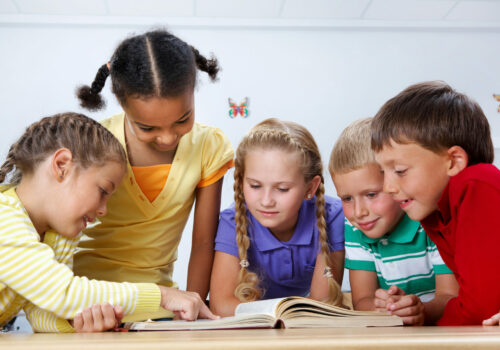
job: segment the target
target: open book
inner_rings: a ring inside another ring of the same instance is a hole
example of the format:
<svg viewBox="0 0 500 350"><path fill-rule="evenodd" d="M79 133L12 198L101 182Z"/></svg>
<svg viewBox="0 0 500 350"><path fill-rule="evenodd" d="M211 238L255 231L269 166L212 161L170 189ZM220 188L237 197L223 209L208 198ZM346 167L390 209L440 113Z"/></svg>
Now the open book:
<svg viewBox="0 0 500 350"><path fill-rule="evenodd" d="M138 322L132 322L126 323L124 328L137 331L190 330L230 329L247 328L310 328L333 327L360 327L383 326L398 326L403 325L401 318L383 313L355 311L338 307L303 297L287 297L281 298L257 301L239 304L235 311L235 316L222 318L217 320L180 321Z"/></svg>

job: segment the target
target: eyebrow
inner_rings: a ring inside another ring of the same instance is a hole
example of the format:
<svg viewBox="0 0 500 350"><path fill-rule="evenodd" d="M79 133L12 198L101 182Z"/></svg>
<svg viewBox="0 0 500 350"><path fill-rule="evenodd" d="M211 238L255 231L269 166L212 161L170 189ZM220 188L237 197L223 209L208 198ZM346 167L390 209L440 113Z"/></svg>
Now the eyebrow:
<svg viewBox="0 0 500 350"><path fill-rule="evenodd" d="M147 125L137 121L132 121L137 125L142 127L153 128L158 126ZM174 122L176 122L180 121L190 114L192 113L192 109L191 109L186 112L180 117Z"/></svg>

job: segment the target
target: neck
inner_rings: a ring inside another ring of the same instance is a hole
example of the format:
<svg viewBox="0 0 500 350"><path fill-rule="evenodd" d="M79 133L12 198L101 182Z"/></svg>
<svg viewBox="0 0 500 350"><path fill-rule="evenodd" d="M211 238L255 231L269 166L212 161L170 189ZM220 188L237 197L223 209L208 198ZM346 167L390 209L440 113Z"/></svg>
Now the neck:
<svg viewBox="0 0 500 350"><path fill-rule="evenodd" d="M28 215L40 237L41 241L43 241L44 234L49 228L42 210L44 204L39 201L46 197L40 194L42 193L38 190L40 189L31 178L23 178L20 184L16 187L16 192L22 204L27 211Z"/></svg>

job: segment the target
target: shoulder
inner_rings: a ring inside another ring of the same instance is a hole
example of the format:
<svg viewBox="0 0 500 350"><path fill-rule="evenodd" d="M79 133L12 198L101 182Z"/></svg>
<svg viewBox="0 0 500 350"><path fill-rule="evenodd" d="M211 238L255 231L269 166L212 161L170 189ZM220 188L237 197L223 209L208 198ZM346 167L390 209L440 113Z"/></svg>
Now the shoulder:
<svg viewBox="0 0 500 350"><path fill-rule="evenodd" d="M113 133L116 133L118 128L123 125L124 116L123 112L112 116L100 121L101 124Z"/></svg>
<svg viewBox="0 0 500 350"><path fill-rule="evenodd" d="M485 187L489 187L498 191L500 190L500 171L497 167L492 164L481 163L467 167L461 172L455 176L450 179L450 189L459 189L471 185Z"/></svg>
<svg viewBox="0 0 500 350"><path fill-rule="evenodd" d="M327 217L336 216L341 213L342 213L342 207L340 199L328 196L325 195L325 211L327 215Z"/></svg>
<svg viewBox="0 0 500 350"><path fill-rule="evenodd" d="M201 123L195 122L191 131L187 134L193 141L200 142L215 142L224 143L229 141L227 137L224 132L220 129L215 127L206 125Z"/></svg>

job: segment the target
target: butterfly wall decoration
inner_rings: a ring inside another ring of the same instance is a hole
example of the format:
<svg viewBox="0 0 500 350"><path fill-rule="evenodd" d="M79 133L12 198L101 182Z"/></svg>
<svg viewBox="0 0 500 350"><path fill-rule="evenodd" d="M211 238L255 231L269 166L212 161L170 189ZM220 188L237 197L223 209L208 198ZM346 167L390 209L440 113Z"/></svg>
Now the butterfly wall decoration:
<svg viewBox="0 0 500 350"><path fill-rule="evenodd" d="M496 101L500 102L500 95L493 94L493 96L496 100ZM500 106L499 104L497 111L500 113Z"/></svg>
<svg viewBox="0 0 500 350"><path fill-rule="evenodd" d="M248 107L247 109L248 103L248 99L246 96L239 105L231 98L228 98L229 108L230 106L229 112L229 116L230 118L234 118L238 116L238 114L242 116L240 117L246 118L248 115Z"/></svg>

